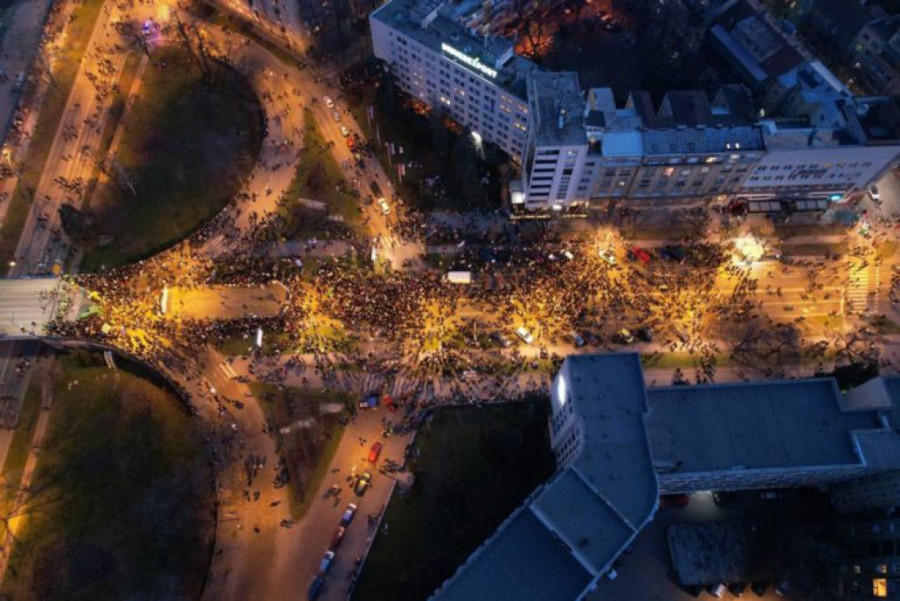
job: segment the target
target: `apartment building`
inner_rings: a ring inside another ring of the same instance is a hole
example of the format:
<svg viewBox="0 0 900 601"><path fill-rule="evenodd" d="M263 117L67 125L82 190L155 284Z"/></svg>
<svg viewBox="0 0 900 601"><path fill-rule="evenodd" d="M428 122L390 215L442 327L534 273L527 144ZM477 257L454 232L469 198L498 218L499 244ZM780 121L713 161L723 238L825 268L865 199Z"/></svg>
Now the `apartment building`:
<svg viewBox="0 0 900 601"><path fill-rule="evenodd" d="M842 201L863 195L868 184L879 176L900 156L900 127L895 126L898 103L891 97L855 98L840 81L793 40L785 40L747 0L729 4L730 9L721 15L710 33L745 78L747 85L726 85L710 98L700 90L669 91L656 107L647 92L631 92L623 106L617 105L611 88L582 89L575 72L550 72L515 54L510 41L478 34L462 25L468 21L462 4L447 5L441 0L391 0L370 15L374 53L388 65L402 89L430 107L440 107L477 137L504 150L520 167L520 176L510 181L510 202L517 210L561 210L618 200L653 203L739 198L787 201ZM751 98L751 88L764 102L758 109Z"/></svg>

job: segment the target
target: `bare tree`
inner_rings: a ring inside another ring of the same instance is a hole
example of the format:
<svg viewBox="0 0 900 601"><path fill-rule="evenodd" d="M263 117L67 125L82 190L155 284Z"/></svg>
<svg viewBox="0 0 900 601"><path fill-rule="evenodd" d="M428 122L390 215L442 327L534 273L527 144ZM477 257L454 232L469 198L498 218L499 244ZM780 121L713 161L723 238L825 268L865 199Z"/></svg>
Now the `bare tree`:
<svg viewBox="0 0 900 601"><path fill-rule="evenodd" d="M114 24L115 28L124 42L126 43L128 47L137 50L150 57L150 46L147 39L142 30L138 22L129 20L130 21L119 21Z"/></svg>

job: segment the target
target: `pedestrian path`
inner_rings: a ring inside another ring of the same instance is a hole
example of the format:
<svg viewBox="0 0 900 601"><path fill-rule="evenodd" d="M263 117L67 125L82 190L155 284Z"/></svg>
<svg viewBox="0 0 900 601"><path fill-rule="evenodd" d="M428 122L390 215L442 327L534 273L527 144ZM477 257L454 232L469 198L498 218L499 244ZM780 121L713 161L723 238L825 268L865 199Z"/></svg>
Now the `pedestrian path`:
<svg viewBox="0 0 900 601"><path fill-rule="evenodd" d="M847 304L847 311L864 312L870 310L871 302L874 299L870 293L870 284L873 279L871 272L873 267L868 262L862 263L856 260L850 261L849 274L849 281L846 294Z"/></svg>

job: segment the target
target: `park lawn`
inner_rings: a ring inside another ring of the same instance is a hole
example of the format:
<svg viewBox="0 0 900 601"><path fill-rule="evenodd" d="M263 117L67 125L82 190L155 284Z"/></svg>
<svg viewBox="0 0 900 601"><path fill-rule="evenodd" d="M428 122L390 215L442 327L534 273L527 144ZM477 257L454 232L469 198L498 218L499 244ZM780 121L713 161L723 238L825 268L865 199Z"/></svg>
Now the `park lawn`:
<svg viewBox="0 0 900 601"><path fill-rule="evenodd" d="M288 500L292 518L298 520L306 514L345 432L338 413L318 413L314 406L321 404L335 404L350 406L353 399L344 392L328 389L303 389L292 387L279 388L269 383L251 382L248 386L259 400L268 422L273 426L272 435L285 460L290 477L288 485ZM288 434L280 433L280 428L315 414L315 427L308 429L294 429ZM304 415L290 414L289 399L301 399L304 406L299 411Z"/></svg>
<svg viewBox="0 0 900 601"><path fill-rule="evenodd" d="M0 475L3 487L0 497L0 515L9 515L11 506L19 486L30 448L42 404L42 396L40 386L32 382L27 390L24 398L19 421L12 438ZM6 536L6 526L2 525L0 529L0 535Z"/></svg>
<svg viewBox="0 0 900 601"><path fill-rule="evenodd" d="M21 166L21 176L13 192L8 214L0 229L0 264L6 264L14 258L16 247L25 224L34 194L52 145L86 47L103 4L103 0L83 0L76 4L72 12L73 18L66 26L65 35L60 38L60 47L53 67L56 86L47 93L43 100L26 154ZM24 94L34 96L34 89L27 89Z"/></svg>
<svg viewBox="0 0 900 601"><path fill-rule="evenodd" d="M19 539L14 547L1 592L17 600L62 599L101 601L131 598L199 598L209 565L215 528L213 478L205 455L202 432L176 395L126 370L109 371L97 354L81 352L59 357L61 373L54 383L54 398L49 425L32 484L34 490L17 531Z"/></svg>
<svg viewBox="0 0 900 601"><path fill-rule="evenodd" d="M383 517L383 526L376 538L353 595L354 600L389 599L396 601L417 601L427 598L489 536L516 507L554 472L555 463L549 447L547 420L549 406L546 399L476 407L452 407L435 410L420 429L408 467L415 478L411 491L404 495L394 494Z"/></svg>
<svg viewBox="0 0 900 601"><path fill-rule="evenodd" d="M236 334L221 341L215 344L216 348L223 354L227 356L245 356L251 353L255 349L256 335L255 327L242 334ZM276 348L282 346L283 342L288 338L288 334L283 332L265 332L263 337L262 354L266 356L271 356L275 354Z"/></svg>
<svg viewBox="0 0 900 601"><path fill-rule="evenodd" d="M327 142L318 127L313 112L307 108L304 112L304 146L292 181L285 193L282 214L288 219L284 234L289 240L313 237L329 237L346 227L362 232L360 220L359 199L353 194L347 192L350 188L341 168L330 148L319 148ZM298 199L305 199L327 203L327 210L319 210L298 204ZM343 222L338 223L328 219L329 214L342 216Z"/></svg>
<svg viewBox="0 0 900 601"><path fill-rule="evenodd" d="M430 123L427 117L406 106L400 106L396 115L389 114L380 107L375 86L366 85L346 93L350 111L366 138L373 140L376 157L401 197L415 209L425 211L441 210L462 211L474 209L493 209L501 206L501 189L497 170L491 162L500 162L505 155L501 151L487 152L488 160L479 162L480 167L490 166L493 182L485 188L487 195L485 204L476 206L466 196L450 156L445 158L435 150ZM407 167L401 182L385 147L389 142L394 144L395 150L403 149L403 154L394 155L394 160L406 163L413 159L422 166ZM441 179L440 186L451 191L445 199L428 193L424 181L439 175ZM449 131L447 142L451 147L460 135L459 131ZM367 114L369 106L373 107L374 120L370 121ZM485 187L479 182L469 182L476 187ZM377 144L379 137L383 144Z"/></svg>
<svg viewBox="0 0 900 601"><path fill-rule="evenodd" d="M112 241L102 246L94 246L85 253L84 266L90 270L127 263L159 251L188 235L223 209L240 189L253 167L262 144L264 130L261 105L248 81L233 68L213 62L207 77L185 51L178 46L154 51L153 62L144 73L141 90L130 113L116 155L116 160L132 180L136 193L111 180L96 195L91 210L99 236L108 236ZM163 60L166 68L157 66Z"/></svg>

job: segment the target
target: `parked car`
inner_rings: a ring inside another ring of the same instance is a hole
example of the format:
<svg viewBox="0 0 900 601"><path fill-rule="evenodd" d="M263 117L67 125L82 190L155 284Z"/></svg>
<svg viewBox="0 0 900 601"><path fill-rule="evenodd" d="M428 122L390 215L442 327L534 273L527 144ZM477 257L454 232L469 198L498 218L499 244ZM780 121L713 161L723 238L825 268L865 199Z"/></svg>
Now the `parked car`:
<svg viewBox="0 0 900 601"><path fill-rule="evenodd" d="M636 330L635 334L637 338L645 342L652 342L653 338L652 331L649 327L643 327Z"/></svg>
<svg viewBox="0 0 900 601"><path fill-rule="evenodd" d="M718 598L722 598L727 590L727 589L724 583L719 583L719 584L708 587L708 591L713 597Z"/></svg>
<svg viewBox="0 0 900 601"><path fill-rule="evenodd" d="M509 348L512 343L502 332L493 332L490 336L497 344L504 348Z"/></svg>
<svg viewBox="0 0 900 601"><path fill-rule="evenodd" d="M673 245L668 245L659 250L659 255L661 259L668 261L682 263L686 260L687 255L682 247Z"/></svg>
<svg viewBox="0 0 900 601"><path fill-rule="evenodd" d="M312 582L308 590L307 597L309 601L314 601L318 596L324 584L324 577L319 574Z"/></svg>
<svg viewBox="0 0 900 601"><path fill-rule="evenodd" d="M364 471L358 478L355 486L354 491L356 495L362 497L371 483L372 475L370 471Z"/></svg>
<svg viewBox="0 0 900 601"><path fill-rule="evenodd" d="M368 461L371 463L376 463L380 454L383 445L379 442L374 442L371 446L370 451L368 457Z"/></svg>
<svg viewBox="0 0 900 601"><path fill-rule="evenodd" d="M611 265L616 265L616 259L614 253L612 250L613 249L605 250L602 249L598 251L598 256L607 263Z"/></svg>
<svg viewBox="0 0 900 601"><path fill-rule="evenodd" d="M378 407L379 403L379 399L377 394L372 394L359 401L359 405L358 405L360 409L374 409Z"/></svg>
<svg viewBox="0 0 900 601"><path fill-rule="evenodd" d="M381 210L382 214L386 215L390 213L390 207L387 201L383 196L377 199L377 203Z"/></svg>
<svg viewBox="0 0 900 601"><path fill-rule="evenodd" d="M328 550L336 551L340 545L346 532L346 526L338 526L333 536L331 544Z"/></svg>
<svg viewBox="0 0 900 601"><path fill-rule="evenodd" d="M764 597L768 588L769 584L768 582L752 582L751 585L751 589L756 596L760 597Z"/></svg>
<svg viewBox="0 0 900 601"><path fill-rule="evenodd" d="M339 111L337 110L332 110L331 114L333 118L338 123L341 119L341 115Z"/></svg>
<svg viewBox="0 0 900 601"><path fill-rule="evenodd" d="M325 575L330 569L332 565L335 555L334 551L329 550L325 552L325 553L321 562L320 562L318 571L320 575Z"/></svg>
<svg viewBox="0 0 900 601"><path fill-rule="evenodd" d="M634 342L634 337L629 330L623 328L617 332L616 336L618 341L624 344L630 344Z"/></svg>
<svg viewBox="0 0 900 601"><path fill-rule="evenodd" d="M350 130L345 125L341 125L340 128L341 135L344 137L348 137L350 134Z"/></svg>
<svg viewBox="0 0 900 601"><path fill-rule="evenodd" d="M652 259L652 255L646 250L636 246L630 249L628 255L629 260L635 261L639 261L643 264L646 265L650 263Z"/></svg>
<svg viewBox="0 0 900 601"><path fill-rule="evenodd" d="M332 98L331 97L326 95L325 97L324 95L324 101L325 103L327 108L331 109L335 106Z"/></svg>
<svg viewBox="0 0 900 601"><path fill-rule="evenodd" d="M869 194L873 201L880 201L880 192L878 186L875 184L871 184L868 189Z"/></svg>
<svg viewBox="0 0 900 601"><path fill-rule="evenodd" d="M572 339L575 346L577 348L583 347L585 345L585 341L578 332L572 332Z"/></svg>
<svg viewBox="0 0 900 601"><path fill-rule="evenodd" d="M689 504L689 497L684 494L669 494L660 496L659 508L662 509L669 507L685 506Z"/></svg>
<svg viewBox="0 0 900 601"><path fill-rule="evenodd" d="M346 143L347 145L349 150L353 151L355 148L356 143L355 142L354 138L350 137L349 137L347 138L346 139Z"/></svg>
<svg viewBox="0 0 900 601"><path fill-rule="evenodd" d="M347 507L341 519L340 524L343 526L349 526L353 519L357 510L357 505L350 503Z"/></svg>
<svg viewBox="0 0 900 601"><path fill-rule="evenodd" d="M527 344L532 344L534 341L534 337L527 329L523 327L516 328L516 333L519 338Z"/></svg>
<svg viewBox="0 0 900 601"><path fill-rule="evenodd" d="M743 582L737 582L735 583L731 583L727 585L727 589L733 596L738 597L742 597L744 592L747 588L747 584Z"/></svg>

